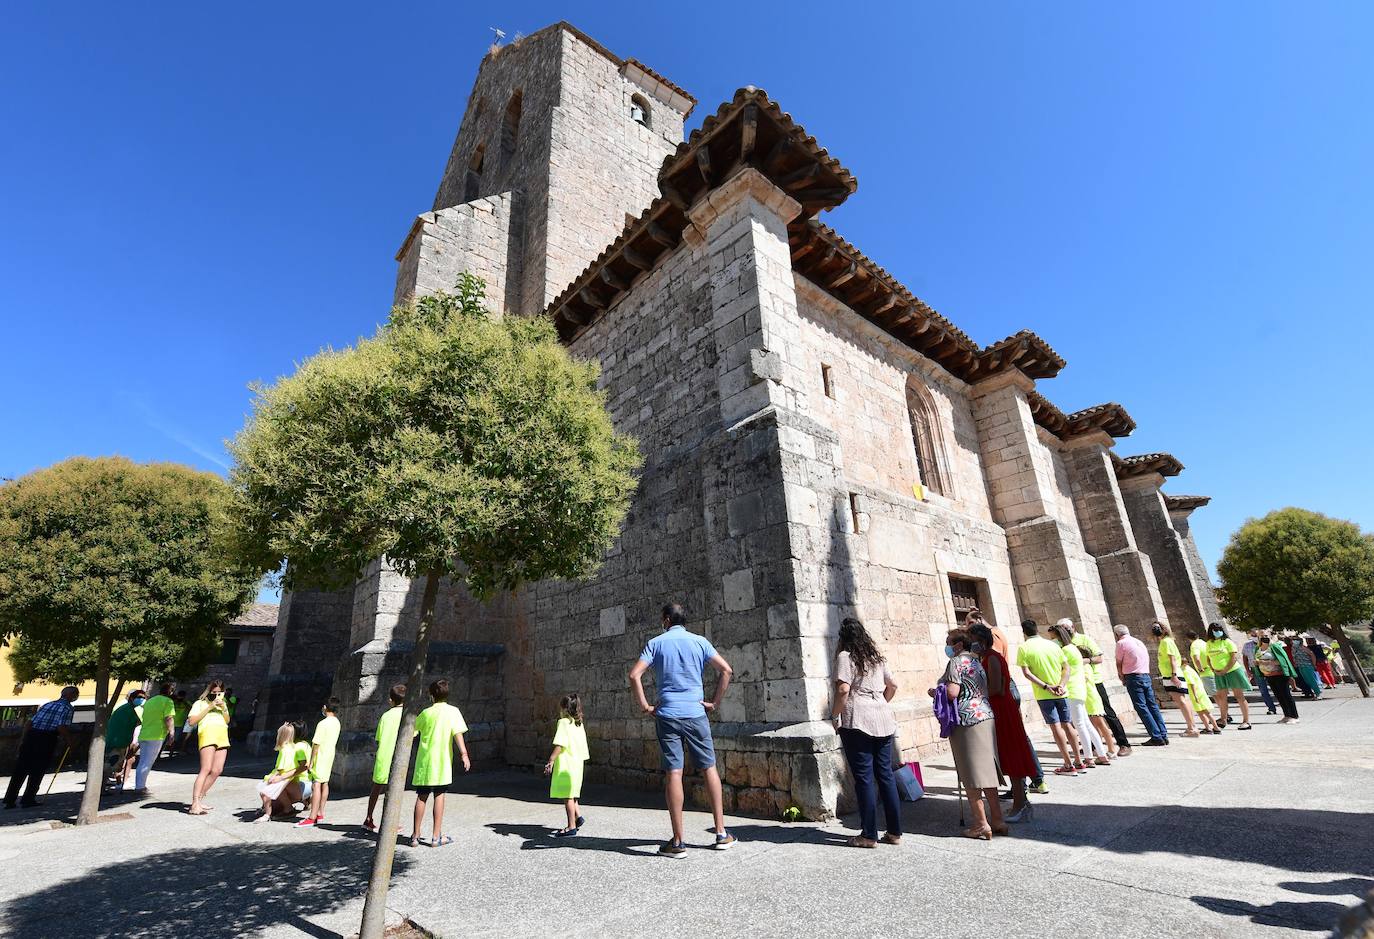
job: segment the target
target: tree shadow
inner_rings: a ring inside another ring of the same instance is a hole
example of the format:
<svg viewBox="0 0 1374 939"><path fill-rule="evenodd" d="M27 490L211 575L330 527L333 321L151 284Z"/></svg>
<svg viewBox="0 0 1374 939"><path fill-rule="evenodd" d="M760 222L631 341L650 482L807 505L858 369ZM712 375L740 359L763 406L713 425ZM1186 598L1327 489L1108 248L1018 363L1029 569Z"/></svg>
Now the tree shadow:
<svg viewBox="0 0 1374 939"><path fill-rule="evenodd" d="M195 936L199 939L230 939L287 923L312 935L335 935L305 922L305 917L331 912L365 893L373 851L372 846L352 839L285 846L248 843L163 852L147 863L106 865L10 901L0 912L0 932L9 935L61 935L69 939L121 939L125 937ZM394 862L393 876L404 874L413 861L399 853Z"/></svg>
<svg viewBox="0 0 1374 939"><path fill-rule="evenodd" d="M0 812L0 829L32 824L41 821L74 823L81 803L82 792L59 792L40 797L39 806ZM100 803L101 814L140 803L142 799L134 794L131 789L120 792L102 792Z"/></svg>
<svg viewBox="0 0 1374 939"><path fill-rule="evenodd" d="M1356 877L1347 877L1341 879L1323 882L1288 881L1279 883L1278 887L1294 892L1321 895L1362 897L1374 889L1374 880Z"/></svg>

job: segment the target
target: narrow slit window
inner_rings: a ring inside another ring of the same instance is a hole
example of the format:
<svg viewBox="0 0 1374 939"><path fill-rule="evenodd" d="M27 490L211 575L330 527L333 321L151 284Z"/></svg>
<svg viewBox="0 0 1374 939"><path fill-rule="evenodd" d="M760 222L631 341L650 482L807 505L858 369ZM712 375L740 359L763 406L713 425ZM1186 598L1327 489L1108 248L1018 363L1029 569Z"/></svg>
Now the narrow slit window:
<svg viewBox="0 0 1374 939"><path fill-rule="evenodd" d="M825 395L830 398L835 398L832 367L828 364L822 363L821 370L824 392Z"/></svg>
<svg viewBox="0 0 1374 939"><path fill-rule="evenodd" d="M508 157L514 154L517 145L519 128L522 112L522 91L515 91L507 107L503 120L501 138L501 149L503 154Z"/></svg>
<svg viewBox="0 0 1374 939"><path fill-rule="evenodd" d="M857 493L849 493L849 500L851 527L852 532L856 533L860 532L861 525L859 497Z"/></svg>

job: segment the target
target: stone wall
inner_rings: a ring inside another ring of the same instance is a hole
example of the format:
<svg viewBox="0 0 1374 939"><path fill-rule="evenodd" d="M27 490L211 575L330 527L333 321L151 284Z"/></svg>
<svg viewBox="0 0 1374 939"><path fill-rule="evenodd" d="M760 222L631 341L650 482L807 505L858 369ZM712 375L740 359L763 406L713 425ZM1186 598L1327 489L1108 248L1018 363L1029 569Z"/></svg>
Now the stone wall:
<svg viewBox="0 0 1374 939"><path fill-rule="evenodd" d="M1176 509L1170 508L1169 513L1170 522L1177 536L1206 622L1226 622L1220 610L1210 573L1192 536L1190 524L1191 508Z"/></svg>
<svg viewBox="0 0 1374 939"><path fill-rule="evenodd" d="M333 688L335 671L339 663L349 652L348 626L352 595L351 589L332 591L297 589L283 593L274 634L269 676L263 690L250 739L252 752L265 753L274 745L276 728L284 721L298 719L311 720Z"/></svg>
<svg viewBox="0 0 1374 939"><path fill-rule="evenodd" d="M1164 479L1156 473L1121 480L1121 491L1137 544L1149 555L1158 584L1167 619L1175 635L1181 637L1190 629L1203 630L1206 620L1182 541L1172 525L1160 491Z"/></svg>
<svg viewBox="0 0 1374 939"><path fill-rule="evenodd" d="M519 271L520 218L514 215L514 193L505 192L418 216L397 256L399 266L394 302L399 303L409 296L452 292L460 274L471 273L485 282L488 307L495 313L507 308L508 292L515 289ZM507 266L512 259L517 265L512 272Z"/></svg>

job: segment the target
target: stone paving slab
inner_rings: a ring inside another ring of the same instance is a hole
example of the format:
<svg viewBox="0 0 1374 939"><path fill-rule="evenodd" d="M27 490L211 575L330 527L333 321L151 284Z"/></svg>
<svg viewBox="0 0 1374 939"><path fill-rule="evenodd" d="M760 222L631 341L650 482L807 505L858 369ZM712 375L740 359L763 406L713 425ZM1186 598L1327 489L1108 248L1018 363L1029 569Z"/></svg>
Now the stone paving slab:
<svg viewBox="0 0 1374 939"><path fill-rule="evenodd" d="M1341 692L1328 701L1302 704L1303 724L1281 727L1259 707L1255 729L1148 749L1077 779L1051 779L1052 794L1037 799L1035 822L989 844L961 839L948 757L934 757L925 767L930 796L903 809L908 835L900 847L858 852L841 846L851 827L731 819L740 844L728 853L711 850L707 815L689 814L689 841L701 846L681 862L653 856L667 825L656 794L589 787L586 834L564 841L548 837L563 816L536 775L508 772L478 773L460 780L448 800L446 829L458 842L444 849L399 849L389 905L393 922L405 917L441 936L700 934L790 936L839 932L876 936L952 934L1166 936L1317 936L1374 884L1374 704ZM0 935L86 937L199 936L334 937L356 929L373 842L359 827L364 799L335 800L323 829L304 832L282 822L251 824L252 786L265 768L235 755L210 801L218 810L200 819L183 814L193 772L191 761L162 761L152 777L153 799L110 799L106 814L133 817L83 829L51 826L51 818L75 812L80 774L63 773L42 813L0 813Z"/></svg>

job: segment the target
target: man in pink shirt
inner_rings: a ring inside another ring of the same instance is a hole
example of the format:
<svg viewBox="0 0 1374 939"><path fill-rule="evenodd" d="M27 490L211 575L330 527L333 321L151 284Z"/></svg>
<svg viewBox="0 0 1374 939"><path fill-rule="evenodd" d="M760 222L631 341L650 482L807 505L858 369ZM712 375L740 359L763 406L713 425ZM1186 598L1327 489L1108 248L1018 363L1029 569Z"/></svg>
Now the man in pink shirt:
<svg viewBox="0 0 1374 939"><path fill-rule="evenodd" d="M1113 630L1116 637L1115 655L1118 671L1142 725L1151 738L1143 746L1164 746L1168 744L1167 728L1152 688L1149 654L1144 643L1130 635L1127 626L1117 624Z"/></svg>

